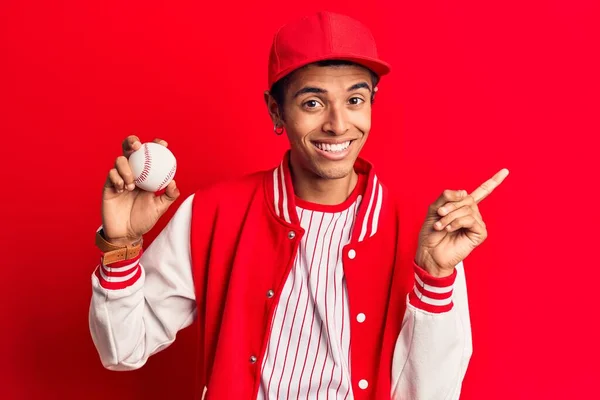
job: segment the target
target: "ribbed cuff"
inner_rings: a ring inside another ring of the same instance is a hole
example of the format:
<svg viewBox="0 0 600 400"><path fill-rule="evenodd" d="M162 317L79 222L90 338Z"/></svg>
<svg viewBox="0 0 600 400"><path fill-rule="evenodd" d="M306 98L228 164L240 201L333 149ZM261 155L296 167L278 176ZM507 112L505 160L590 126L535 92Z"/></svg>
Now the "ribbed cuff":
<svg viewBox="0 0 600 400"><path fill-rule="evenodd" d="M106 289L113 290L123 289L133 285L141 276L141 267L139 264L143 251L140 251L140 254L134 258L112 263L108 266L103 265L101 261L95 273L102 287Z"/></svg>
<svg viewBox="0 0 600 400"><path fill-rule="evenodd" d="M456 268L450 276L438 278L431 275L413 261L413 265L415 274L415 284L409 296L409 303L415 307L431 313L442 313L451 310L453 306L452 296L453 288L457 273Z"/></svg>

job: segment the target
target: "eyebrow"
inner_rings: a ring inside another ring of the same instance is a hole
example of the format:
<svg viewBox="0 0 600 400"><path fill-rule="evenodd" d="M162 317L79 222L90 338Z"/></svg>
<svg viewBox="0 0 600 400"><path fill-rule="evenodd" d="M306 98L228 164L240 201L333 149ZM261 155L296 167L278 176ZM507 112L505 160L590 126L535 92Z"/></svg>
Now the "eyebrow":
<svg viewBox="0 0 600 400"><path fill-rule="evenodd" d="M318 87L306 86L297 91L292 98L295 98L303 94L310 93L314 93L323 94L328 92L323 89ZM363 88L368 89L371 93L371 88L367 82L361 82L351 86L347 90L348 92Z"/></svg>

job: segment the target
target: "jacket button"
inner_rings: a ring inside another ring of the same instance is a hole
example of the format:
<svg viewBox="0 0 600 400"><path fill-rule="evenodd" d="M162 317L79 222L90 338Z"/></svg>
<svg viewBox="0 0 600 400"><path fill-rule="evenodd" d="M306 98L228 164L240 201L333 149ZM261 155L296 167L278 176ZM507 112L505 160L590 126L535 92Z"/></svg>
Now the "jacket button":
<svg viewBox="0 0 600 400"><path fill-rule="evenodd" d="M368 387L368 381L364 379L363 379L358 382L358 384L359 388L364 390L365 389Z"/></svg>
<svg viewBox="0 0 600 400"><path fill-rule="evenodd" d="M354 259L356 256L356 251L354 249L350 249L348 252L348 256L350 259Z"/></svg>
<svg viewBox="0 0 600 400"><path fill-rule="evenodd" d="M269 298L272 298L274 295L274 291L272 290L268 290L266 295L268 299Z"/></svg>
<svg viewBox="0 0 600 400"><path fill-rule="evenodd" d="M295 238L296 235L294 231L291 231L288 233L288 237L290 240Z"/></svg>
<svg viewBox="0 0 600 400"><path fill-rule="evenodd" d="M364 313L359 313L356 318L359 323L363 323L365 321L366 317Z"/></svg>
<svg viewBox="0 0 600 400"><path fill-rule="evenodd" d="M251 364L252 364L256 363L257 359L257 357L253 355L252 355L249 360Z"/></svg>

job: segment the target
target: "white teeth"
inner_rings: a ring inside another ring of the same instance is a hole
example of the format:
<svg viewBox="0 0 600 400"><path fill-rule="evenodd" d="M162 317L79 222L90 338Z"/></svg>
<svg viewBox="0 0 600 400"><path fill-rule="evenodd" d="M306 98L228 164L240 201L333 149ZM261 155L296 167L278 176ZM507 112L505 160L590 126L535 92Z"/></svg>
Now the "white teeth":
<svg viewBox="0 0 600 400"><path fill-rule="evenodd" d="M346 150L349 146L351 141L347 141L342 143L336 144L330 144L317 142L313 142L316 147L323 151L332 152L340 152Z"/></svg>

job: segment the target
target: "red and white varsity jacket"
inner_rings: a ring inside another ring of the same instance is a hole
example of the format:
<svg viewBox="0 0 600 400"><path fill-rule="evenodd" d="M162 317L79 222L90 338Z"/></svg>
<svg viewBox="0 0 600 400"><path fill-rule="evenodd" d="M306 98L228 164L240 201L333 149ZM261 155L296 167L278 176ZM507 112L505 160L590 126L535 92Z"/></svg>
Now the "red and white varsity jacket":
<svg viewBox="0 0 600 400"><path fill-rule="evenodd" d="M196 322L199 326L197 365L197 398L207 389L205 399L255 399L259 388L261 367L270 334L274 310L293 263L304 231L299 224L288 163L289 151L279 167L200 190L186 199L154 242L136 259L98 267L92 276L93 292L89 317L91 334L104 366L112 370L130 370L142 367L149 357L172 343L178 331ZM349 244L342 249L342 259L347 288L351 326L350 361L352 392L356 399L450 400L459 398L462 381L472 352L471 331L463 263L457 265L454 274L446 278L433 278L413 262L413 254L401 254L399 244L403 234L399 213L400 204L379 181L370 163L359 158L354 166L357 172L367 175L367 184Z"/></svg>

